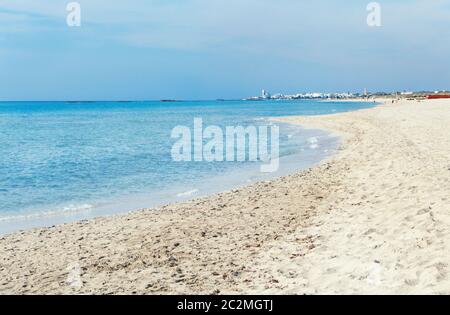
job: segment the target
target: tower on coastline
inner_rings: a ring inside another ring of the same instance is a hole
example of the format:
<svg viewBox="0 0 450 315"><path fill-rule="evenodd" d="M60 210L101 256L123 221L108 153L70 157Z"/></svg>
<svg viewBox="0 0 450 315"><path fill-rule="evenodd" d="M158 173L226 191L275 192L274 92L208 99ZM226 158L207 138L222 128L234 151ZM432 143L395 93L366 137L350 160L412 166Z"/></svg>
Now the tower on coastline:
<svg viewBox="0 0 450 315"><path fill-rule="evenodd" d="M261 96L263 99L267 99L271 97L270 94L271 93L269 93L264 89L263 88Z"/></svg>

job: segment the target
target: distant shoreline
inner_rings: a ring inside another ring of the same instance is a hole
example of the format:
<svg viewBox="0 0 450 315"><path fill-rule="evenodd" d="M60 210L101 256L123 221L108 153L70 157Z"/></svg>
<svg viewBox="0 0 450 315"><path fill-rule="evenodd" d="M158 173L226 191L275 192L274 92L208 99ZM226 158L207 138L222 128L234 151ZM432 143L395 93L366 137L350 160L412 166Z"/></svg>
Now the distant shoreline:
<svg viewBox="0 0 450 315"><path fill-rule="evenodd" d="M0 103L20 103L27 102L31 103L52 102L79 103L100 103L109 102L128 103L151 102L162 102L166 103L179 102L199 102L222 101L227 101L231 102L236 101L246 101L250 102L259 101L296 101L307 100L340 101L369 101L375 99L384 99L388 100L395 99L420 98L424 98L428 95L433 95L437 93L432 91L428 92L419 92L409 95L394 94L396 93L386 94L369 94L368 96L342 97L334 98L336 97L308 97L286 98L283 97L279 98L263 98L259 97L241 98L233 98L229 99L225 98L207 99L174 99L170 98L156 99L129 99L107 100L0 100ZM450 95L450 92L443 91L442 93L446 93Z"/></svg>

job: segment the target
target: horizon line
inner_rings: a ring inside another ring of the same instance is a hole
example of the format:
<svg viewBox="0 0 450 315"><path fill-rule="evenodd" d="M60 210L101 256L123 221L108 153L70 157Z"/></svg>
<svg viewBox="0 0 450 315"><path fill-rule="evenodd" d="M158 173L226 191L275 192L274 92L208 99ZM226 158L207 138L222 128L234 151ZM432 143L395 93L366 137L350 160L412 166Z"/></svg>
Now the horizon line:
<svg viewBox="0 0 450 315"><path fill-rule="evenodd" d="M95 100L91 99L81 100L4 100L0 99L0 103L13 102L59 102L74 103L117 102L184 102L191 102L214 101L239 101L246 100L256 96L248 96L241 98L225 98L203 99L179 99L175 98L149 99L124 99L112 100L103 99ZM408 92L409 93L423 93L450 92L450 90L423 90L409 91L403 90L405 91L392 91L388 92L384 91L380 91L369 93L368 92L367 96L374 95L378 95L382 94L389 95ZM300 93L290 94L276 93L273 95L280 94L286 96L292 95L321 93L322 94L335 94L350 93L355 94L360 96L363 94L359 92L298 92ZM271 100L269 99L265 99L261 98L261 100Z"/></svg>

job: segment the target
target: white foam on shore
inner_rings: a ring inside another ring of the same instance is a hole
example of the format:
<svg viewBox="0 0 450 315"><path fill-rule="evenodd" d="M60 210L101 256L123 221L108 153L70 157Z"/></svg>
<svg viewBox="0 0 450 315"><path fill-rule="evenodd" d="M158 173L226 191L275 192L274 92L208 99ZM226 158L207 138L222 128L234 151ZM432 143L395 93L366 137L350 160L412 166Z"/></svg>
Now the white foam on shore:
<svg viewBox="0 0 450 315"><path fill-rule="evenodd" d="M309 148L313 150L317 149L318 147L319 149L319 140L315 137L311 137L307 139L307 141L309 144Z"/></svg>
<svg viewBox="0 0 450 315"><path fill-rule="evenodd" d="M318 139L315 137L311 137L307 139L307 142L310 144L316 144L318 143Z"/></svg>
<svg viewBox="0 0 450 315"><path fill-rule="evenodd" d="M72 205L64 207L58 210L55 210L43 212L36 212L25 214L21 214L6 216L0 216L0 222L8 222L15 221L30 220L39 219L49 217L64 215L72 214L80 212L88 211L92 210L95 206L88 204L77 205Z"/></svg>
<svg viewBox="0 0 450 315"><path fill-rule="evenodd" d="M181 193L180 193L175 196L180 197L188 197L193 195L199 192L199 190L198 189L194 189L192 190Z"/></svg>

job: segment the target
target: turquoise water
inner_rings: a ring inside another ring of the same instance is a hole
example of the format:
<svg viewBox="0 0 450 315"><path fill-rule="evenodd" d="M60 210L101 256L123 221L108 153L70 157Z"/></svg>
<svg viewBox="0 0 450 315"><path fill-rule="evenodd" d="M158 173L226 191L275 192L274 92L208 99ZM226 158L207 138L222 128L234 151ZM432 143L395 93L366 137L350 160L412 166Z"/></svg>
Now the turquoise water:
<svg viewBox="0 0 450 315"><path fill-rule="evenodd" d="M337 140L322 131L304 130L296 126L281 125L280 148L282 158L279 172L271 175L262 175L256 162L173 162L170 153L174 141L170 136L173 127L180 125L193 126L194 117L201 117L205 125L267 125L269 117L293 115L316 115L355 110L371 106L373 104L306 101L268 101L254 102L232 101L163 102L150 101L146 102L2 102L0 106L0 233L37 226L47 225L106 214L110 214L187 199L238 186L270 176L281 175L313 165L330 154L337 144ZM311 138L317 139L317 145L311 145Z"/></svg>

